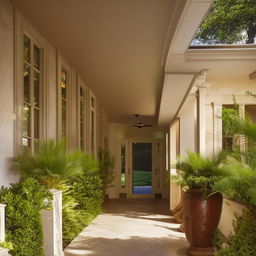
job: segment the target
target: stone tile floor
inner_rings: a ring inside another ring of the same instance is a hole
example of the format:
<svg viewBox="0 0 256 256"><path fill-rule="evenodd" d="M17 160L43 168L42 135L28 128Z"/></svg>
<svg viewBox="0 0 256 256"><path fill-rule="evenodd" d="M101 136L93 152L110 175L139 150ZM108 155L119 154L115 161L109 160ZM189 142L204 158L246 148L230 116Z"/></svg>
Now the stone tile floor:
<svg viewBox="0 0 256 256"><path fill-rule="evenodd" d="M85 256L160 256L186 256L185 251L188 245L186 240L184 234L178 231L179 224L174 223L172 218L169 214L168 200L158 199L118 199L116 200L110 200L106 203L104 212L97 217L64 251L65 256L74 256L78 255Z"/></svg>

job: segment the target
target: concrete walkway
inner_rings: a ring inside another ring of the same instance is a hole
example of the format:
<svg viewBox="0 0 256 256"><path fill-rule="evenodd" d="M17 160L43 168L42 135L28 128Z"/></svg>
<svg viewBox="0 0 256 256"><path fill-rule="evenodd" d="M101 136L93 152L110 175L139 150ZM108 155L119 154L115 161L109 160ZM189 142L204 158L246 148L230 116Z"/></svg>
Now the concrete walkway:
<svg viewBox="0 0 256 256"><path fill-rule="evenodd" d="M185 238L184 234L178 231L179 224L173 223L173 218L169 216L168 205L168 201L159 199L120 199L116 200L110 200L105 206L105 211L94 220L65 250L65 256L73 256L77 255L86 256L160 256L186 256L185 251L188 245Z"/></svg>

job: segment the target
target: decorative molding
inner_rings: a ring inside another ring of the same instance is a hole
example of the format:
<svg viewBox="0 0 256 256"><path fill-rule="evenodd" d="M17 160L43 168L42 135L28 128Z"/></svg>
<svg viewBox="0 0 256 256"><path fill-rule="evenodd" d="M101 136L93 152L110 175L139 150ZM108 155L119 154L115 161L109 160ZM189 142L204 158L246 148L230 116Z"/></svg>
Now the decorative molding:
<svg viewBox="0 0 256 256"><path fill-rule="evenodd" d="M185 57L187 61L236 61L234 60L243 61L255 61L256 59L256 48L251 47L253 48L225 48L221 49L217 48L201 48L197 49L195 48L191 49L187 49L186 54L185 52Z"/></svg>
<svg viewBox="0 0 256 256"><path fill-rule="evenodd" d="M201 88L207 88L211 86L211 84L207 83L205 83L207 74L208 73L208 69L204 69L200 71L195 77L195 79L194 86L198 88L198 89Z"/></svg>
<svg viewBox="0 0 256 256"><path fill-rule="evenodd" d="M252 73L249 75L249 78L252 80L256 80L256 71Z"/></svg>

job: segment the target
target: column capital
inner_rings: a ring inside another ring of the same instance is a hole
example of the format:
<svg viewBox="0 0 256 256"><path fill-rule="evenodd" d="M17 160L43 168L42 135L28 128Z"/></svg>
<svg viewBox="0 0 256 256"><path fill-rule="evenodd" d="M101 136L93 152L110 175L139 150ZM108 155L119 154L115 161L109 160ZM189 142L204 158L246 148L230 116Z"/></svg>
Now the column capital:
<svg viewBox="0 0 256 256"><path fill-rule="evenodd" d="M205 83L206 78L208 70L209 69L204 69L202 70L196 75L194 85L198 88L205 88L209 87L210 84Z"/></svg>

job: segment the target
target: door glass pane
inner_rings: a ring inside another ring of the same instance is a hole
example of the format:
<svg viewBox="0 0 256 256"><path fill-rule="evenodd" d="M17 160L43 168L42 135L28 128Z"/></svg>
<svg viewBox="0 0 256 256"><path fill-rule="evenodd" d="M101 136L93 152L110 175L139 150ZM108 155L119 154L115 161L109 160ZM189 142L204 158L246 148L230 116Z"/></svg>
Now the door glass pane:
<svg viewBox="0 0 256 256"><path fill-rule="evenodd" d="M132 146L132 182L133 194L152 194L152 143L133 143Z"/></svg>
<svg viewBox="0 0 256 256"><path fill-rule="evenodd" d="M125 188L126 181L125 168L125 163L126 159L125 157L126 151L125 144L121 144L121 187L124 188Z"/></svg>

